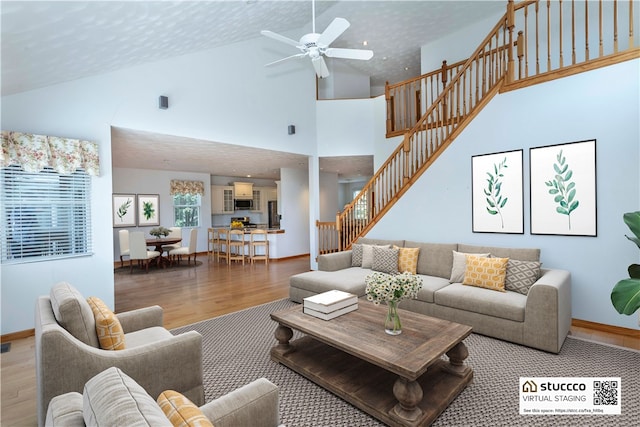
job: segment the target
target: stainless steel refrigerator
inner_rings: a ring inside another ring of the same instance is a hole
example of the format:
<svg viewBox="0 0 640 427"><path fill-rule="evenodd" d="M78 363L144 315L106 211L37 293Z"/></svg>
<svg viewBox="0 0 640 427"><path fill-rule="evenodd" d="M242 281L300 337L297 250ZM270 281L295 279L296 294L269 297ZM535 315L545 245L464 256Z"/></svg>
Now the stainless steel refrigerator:
<svg viewBox="0 0 640 427"><path fill-rule="evenodd" d="M268 226L270 229L275 228L280 228L280 216L278 213L277 205L277 201L268 201Z"/></svg>

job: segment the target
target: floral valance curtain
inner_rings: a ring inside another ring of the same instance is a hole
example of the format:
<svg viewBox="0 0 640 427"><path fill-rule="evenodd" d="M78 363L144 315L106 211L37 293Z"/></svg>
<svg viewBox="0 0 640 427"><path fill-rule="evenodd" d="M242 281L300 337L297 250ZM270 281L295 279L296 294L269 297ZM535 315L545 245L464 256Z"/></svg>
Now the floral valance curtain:
<svg viewBox="0 0 640 427"><path fill-rule="evenodd" d="M204 196L204 181L175 180L171 180L170 185L170 193L172 196L178 194L188 194Z"/></svg>
<svg viewBox="0 0 640 427"><path fill-rule="evenodd" d="M93 176L99 176L99 156L98 145L93 142L74 139L7 131L1 131L2 150L0 154L0 167L5 167L13 165L19 165L27 172L40 172L46 167L50 167L60 174L72 174L79 168L83 168L86 173Z"/></svg>

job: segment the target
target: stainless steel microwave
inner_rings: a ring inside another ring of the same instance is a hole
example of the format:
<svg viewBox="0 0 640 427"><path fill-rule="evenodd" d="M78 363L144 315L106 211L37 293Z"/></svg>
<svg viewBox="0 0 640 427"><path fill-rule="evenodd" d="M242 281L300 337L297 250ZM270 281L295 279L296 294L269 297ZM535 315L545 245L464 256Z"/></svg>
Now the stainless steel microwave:
<svg viewBox="0 0 640 427"><path fill-rule="evenodd" d="M244 200L239 199L235 199L234 202L234 209L237 210L253 210L253 201L252 199Z"/></svg>

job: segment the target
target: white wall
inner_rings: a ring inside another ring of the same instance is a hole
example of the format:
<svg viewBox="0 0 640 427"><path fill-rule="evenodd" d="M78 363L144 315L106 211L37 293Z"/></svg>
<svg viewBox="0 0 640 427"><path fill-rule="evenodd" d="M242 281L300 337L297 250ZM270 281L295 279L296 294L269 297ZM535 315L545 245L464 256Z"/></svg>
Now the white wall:
<svg viewBox="0 0 640 427"><path fill-rule="evenodd" d="M349 100L326 100L318 101L316 106L317 128L318 157L362 155L368 155L373 154L374 146L374 105L371 99L351 99Z"/></svg>
<svg viewBox="0 0 640 427"><path fill-rule="evenodd" d="M572 316L577 319L637 329L637 316L624 316L617 313L610 302L610 292L615 283L628 275L626 270L629 264L638 262L638 249L623 236L629 232L622 220L622 213L640 210L640 133L638 125L640 92L639 81L640 59L499 95L491 101L424 175L369 233L370 237L405 239L434 242L457 242L498 246L540 248L543 267L566 269L572 274ZM529 225L529 148L586 140L597 139L597 237L531 235ZM524 215L525 233L521 235L473 233L471 219L471 156L524 148ZM415 220L415 225L407 229L406 220L409 213Z"/></svg>
<svg viewBox="0 0 640 427"><path fill-rule="evenodd" d="M310 211L309 188L309 176L308 171L304 170L289 168L282 168L280 184L281 192L280 207L282 216L281 221L281 228L285 230L278 243L278 257L283 258L305 254L309 254L310 243L309 232Z"/></svg>
<svg viewBox="0 0 640 427"><path fill-rule="evenodd" d="M318 79L318 99L334 99L365 98L370 98L370 77L356 70L343 60L338 59L326 58L326 61L330 74L327 78Z"/></svg>
<svg viewBox="0 0 640 427"><path fill-rule="evenodd" d="M338 175L335 173L331 173L321 172L319 175L319 216L318 220L324 222L335 221L336 213L342 209L342 207L339 203L339 199L338 190L339 186L338 181Z"/></svg>
<svg viewBox="0 0 640 427"><path fill-rule="evenodd" d="M296 62L275 68L264 68L279 47L261 38L249 41L22 93L2 97L2 129L91 140L99 143L101 160L101 176L92 179L92 221L95 256L78 259L2 266L2 334L34 328L34 307L37 296L46 294L56 281L67 280L75 285L83 294L99 296L113 309L114 303L113 262L114 246L111 212L112 179L110 126L115 126L304 154L315 154L316 139L315 116L315 81L313 68ZM159 111L157 104L159 94L170 97L170 109ZM283 131L291 122L296 124L297 134L292 138ZM308 243L306 228L301 241ZM308 244L306 248L299 253L308 253Z"/></svg>

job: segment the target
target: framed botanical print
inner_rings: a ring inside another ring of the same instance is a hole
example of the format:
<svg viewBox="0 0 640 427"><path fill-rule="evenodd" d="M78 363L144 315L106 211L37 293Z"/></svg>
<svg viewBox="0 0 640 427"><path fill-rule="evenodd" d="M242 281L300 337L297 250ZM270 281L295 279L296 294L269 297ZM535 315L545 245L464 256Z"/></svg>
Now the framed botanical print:
<svg viewBox="0 0 640 427"><path fill-rule="evenodd" d="M159 195L139 194L137 196L138 226L160 226L159 213Z"/></svg>
<svg viewBox="0 0 640 427"><path fill-rule="evenodd" d="M596 139L576 142L530 148L530 160L531 234L569 235L580 236L597 236L596 180Z"/></svg>
<svg viewBox="0 0 640 427"><path fill-rule="evenodd" d="M510 151L472 156L472 232L524 234L523 201L523 150Z"/></svg>
<svg viewBox="0 0 640 427"><path fill-rule="evenodd" d="M132 227L136 226L136 204L135 202L136 198L135 194L112 194L112 201L113 227Z"/></svg>

